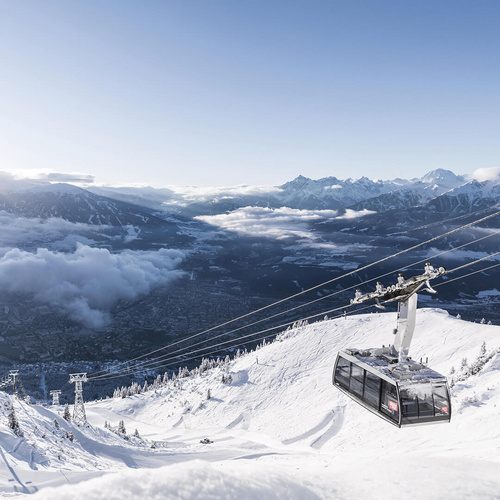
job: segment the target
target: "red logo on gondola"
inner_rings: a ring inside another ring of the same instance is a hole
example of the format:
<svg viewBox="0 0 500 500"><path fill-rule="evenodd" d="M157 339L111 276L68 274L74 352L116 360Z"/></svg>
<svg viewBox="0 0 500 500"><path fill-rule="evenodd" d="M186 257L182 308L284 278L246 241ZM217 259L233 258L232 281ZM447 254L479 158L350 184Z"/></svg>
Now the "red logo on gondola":
<svg viewBox="0 0 500 500"><path fill-rule="evenodd" d="M448 406L444 406L441 408L441 412L444 413L448 413Z"/></svg>
<svg viewBox="0 0 500 500"><path fill-rule="evenodd" d="M398 404L396 402L389 400L388 405L389 403L389 408L394 411L398 411Z"/></svg>

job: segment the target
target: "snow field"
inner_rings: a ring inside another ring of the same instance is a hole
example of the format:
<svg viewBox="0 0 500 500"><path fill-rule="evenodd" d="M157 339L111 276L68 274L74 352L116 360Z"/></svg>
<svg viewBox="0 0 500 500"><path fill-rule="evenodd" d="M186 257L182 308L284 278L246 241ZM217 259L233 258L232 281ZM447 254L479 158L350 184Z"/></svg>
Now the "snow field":
<svg viewBox="0 0 500 500"><path fill-rule="evenodd" d="M23 439L14 437L4 424L0 428L3 453L20 479L16 484L9 468L0 462L0 492L25 491L56 484L57 490L43 489L35 496L65 498L79 494L84 498L160 498L304 498L400 498L402 494L418 498L500 498L500 354L493 355L480 372L467 377L459 370L464 356L470 365L478 357L483 341L489 354L500 349L500 327L470 323L456 319L440 309L419 309L411 355L416 359L429 357L429 366L448 376L453 365L452 423L398 429L360 407L334 388L331 381L336 352L343 347L374 347L391 343L396 313L361 315L306 325L281 334L278 341L228 363L227 372L218 368L170 383L170 387L130 397L85 404L91 429L79 429L63 422L62 428L73 431L77 443L64 441L64 461L58 462L54 449L63 444L41 445L48 440L34 431ZM55 415L52 409L16 403L24 408L17 411L22 429L33 429L33 424L50 432ZM123 419L129 436L137 428L143 440L126 440L103 428L105 420L114 426ZM77 482L88 473L97 474L112 470L120 472L66 487L57 485ZM232 376L232 384L221 383L223 372ZM31 455L32 440L43 453ZM199 443L206 437L214 443ZM41 471L54 474L42 477Z"/></svg>

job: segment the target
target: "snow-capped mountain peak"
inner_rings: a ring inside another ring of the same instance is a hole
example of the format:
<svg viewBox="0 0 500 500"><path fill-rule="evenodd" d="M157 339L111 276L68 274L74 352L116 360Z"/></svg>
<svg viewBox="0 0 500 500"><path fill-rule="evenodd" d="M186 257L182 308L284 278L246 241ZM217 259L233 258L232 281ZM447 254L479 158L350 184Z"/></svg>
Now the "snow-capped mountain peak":
<svg viewBox="0 0 500 500"><path fill-rule="evenodd" d="M459 176L453 173L452 171L443 169L438 169L433 171L429 172L421 178L422 182L430 185L434 184L451 189L460 185L464 184L466 181L464 176Z"/></svg>

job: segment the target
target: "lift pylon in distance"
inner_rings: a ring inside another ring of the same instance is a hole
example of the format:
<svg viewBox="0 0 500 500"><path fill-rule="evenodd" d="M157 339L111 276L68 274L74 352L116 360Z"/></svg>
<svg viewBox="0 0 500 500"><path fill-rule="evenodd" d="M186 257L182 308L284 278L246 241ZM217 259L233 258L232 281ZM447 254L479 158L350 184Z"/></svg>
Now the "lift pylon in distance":
<svg viewBox="0 0 500 500"><path fill-rule="evenodd" d="M394 343L386 347L363 349L350 348L339 352L336 359L333 375L333 383L336 387L365 408L390 423L399 427L411 425L445 422L449 422L451 418L451 406L447 378L423 364L413 361L408 355L415 326L417 303L417 292L423 288L430 293L436 293L430 285L429 281L445 274L445 268L434 269L430 264L426 264L424 274L407 279L400 274L397 284L385 288L378 282L376 291L364 295L357 289L355 298L351 302L355 304L375 300L378 307L382 307L379 301L395 301L399 303Z"/></svg>

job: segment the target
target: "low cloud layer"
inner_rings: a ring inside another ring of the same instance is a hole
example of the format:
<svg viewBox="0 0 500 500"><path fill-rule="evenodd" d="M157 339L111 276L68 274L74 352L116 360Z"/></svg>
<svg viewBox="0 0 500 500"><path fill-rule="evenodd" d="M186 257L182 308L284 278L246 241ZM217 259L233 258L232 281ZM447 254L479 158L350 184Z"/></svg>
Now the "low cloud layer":
<svg viewBox="0 0 500 500"><path fill-rule="evenodd" d="M170 186L171 197L163 203L166 205L173 205L184 206L194 202L202 203L205 202L218 202L222 200L229 200L244 196L258 196L274 194L281 192L280 187L271 186L237 185L239 186L215 187L178 187Z"/></svg>
<svg viewBox="0 0 500 500"><path fill-rule="evenodd" d="M11 293L21 293L33 296L36 301L54 306L73 320L89 328L100 329L110 322L109 310L120 300L131 300L151 292L154 287L167 284L180 276L182 272L176 269L184 257L183 253L175 250L161 249L157 251L125 251L115 255L106 249L99 249L79 244L73 253L52 252L45 248L38 249L35 254L18 249L10 249L0 260L0 287Z"/></svg>
<svg viewBox="0 0 500 500"><path fill-rule="evenodd" d="M25 249L43 247L59 251L74 251L78 243L89 245L93 245L97 242L108 244L112 241L122 240L125 244L140 238L140 228L132 225L127 225L120 228L104 225L95 225L83 223L75 223L59 218L52 218L46 219L19 217L5 211L0 211L0 257L13 247L20 247Z"/></svg>
<svg viewBox="0 0 500 500"><path fill-rule="evenodd" d="M495 167L491 168L480 168L474 171L471 177L476 180L480 182L487 181L496 181L500 180L500 167Z"/></svg>
<svg viewBox="0 0 500 500"><path fill-rule="evenodd" d="M352 219L370 214L375 212L367 210L357 211L348 209L344 214L339 216L336 210L302 210L285 207L277 209L258 207L243 207L227 214L220 214L212 216L200 216L196 218L225 230L253 236L283 239L291 237L313 239L313 235L308 228L310 222L338 219Z"/></svg>
<svg viewBox="0 0 500 500"><path fill-rule="evenodd" d="M307 238L311 238L312 236L308 229L309 222L334 218L338 213L333 210L303 210L293 209L286 207L277 209L273 209L260 207L244 207L227 214L221 214L213 216L199 216L198 219L222 229L253 236L281 239L292 237Z"/></svg>
<svg viewBox="0 0 500 500"><path fill-rule="evenodd" d="M375 211L370 211L372 210L365 209L358 211L357 211L350 209L346 209L345 213L342 215L337 217L337 219L353 219L357 218L376 213Z"/></svg>
<svg viewBox="0 0 500 500"><path fill-rule="evenodd" d="M106 231L107 226L95 226L87 224L70 222L59 218L50 218L45 220L34 218L17 217L10 213L4 211L0 211L0 249L4 248L0 255L12 247L35 246L46 246L50 245L53 249L62 250L74 250L77 242L84 243L93 243L92 235Z"/></svg>

